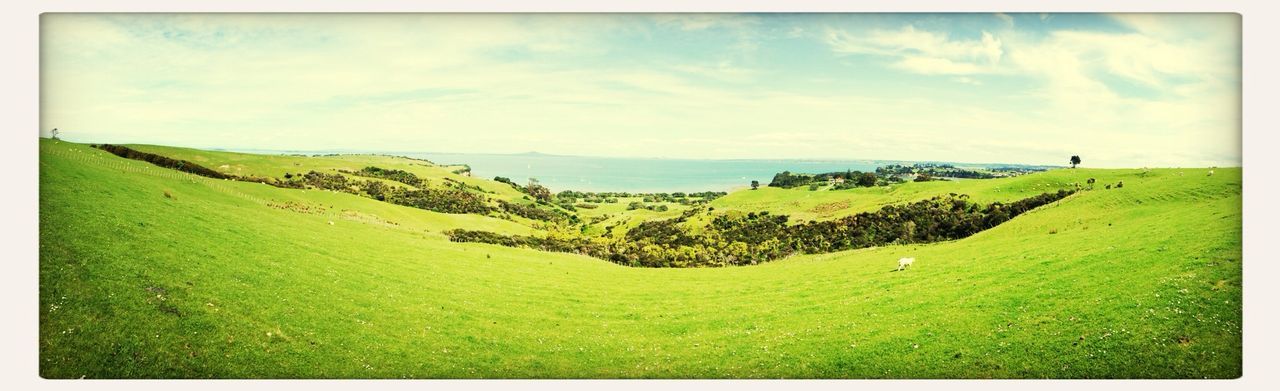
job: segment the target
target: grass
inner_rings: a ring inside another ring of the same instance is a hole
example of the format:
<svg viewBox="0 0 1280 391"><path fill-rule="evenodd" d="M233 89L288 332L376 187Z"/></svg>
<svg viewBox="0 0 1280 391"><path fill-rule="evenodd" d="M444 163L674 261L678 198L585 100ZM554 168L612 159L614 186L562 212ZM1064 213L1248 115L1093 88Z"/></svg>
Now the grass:
<svg viewBox="0 0 1280 391"><path fill-rule="evenodd" d="M453 173L459 166L437 165L428 161L401 157L378 155L307 156L285 155L270 155L202 150L187 148L138 144L129 144L125 146L141 151L193 162L209 168L236 175L282 177L287 173L297 174L312 170L333 174L336 170L357 171L369 166L407 171L429 181L430 187L443 187L446 178L476 186L510 201L521 199L524 195L506 184Z"/></svg>
<svg viewBox="0 0 1280 391"><path fill-rule="evenodd" d="M815 220L828 220L858 213L877 210L887 205L911 202L949 193L965 194L978 203L1008 202L1063 188L1073 188L1076 182L1085 187L1089 178L1096 179L1095 189L1103 190L1105 185L1123 181L1127 185L1163 178L1168 179L1175 176L1181 178L1206 176L1208 168L1192 169L1162 169L1144 173L1143 169L1096 170L1092 169L1054 170L1037 174L995 179L940 181L898 184L881 187L810 191L806 186L789 189L764 187L754 190L733 192L712 202L711 206L723 211L763 211L784 212L792 216L792 222Z"/></svg>
<svg viewBox="0 0 1280 391"><path fill-rule="evenodd" d="M1084 192L963 240L801 256L758 266L711 269L649 269L624 267L582 256L447 241L439 232L452 226L522 234L529 227L493 218L433 213L336 193L279 189L259 184L195 180L79 145L42 140L40 160L40 374L47 378L489 378L493 377L790 378L1232 378L1241 376L1241 170L1220 168L1213 177L1190 170L1157 170L1140 178L1136 170L1061 170L993 182L970 181L903 185L890 191L906 199L954 189L980 200L1036 192L1034 185L1091 176L1125 181L1125 188ZM800 210L787 204L812 191L738 191L716 202L724 208L779 206L778 213ZM312 214L267 206L287 201L332 206L333 214ZM892 272L900 256L916 256L916 264L904 272ZM398 223L340 217L341 209Z"/></svg>

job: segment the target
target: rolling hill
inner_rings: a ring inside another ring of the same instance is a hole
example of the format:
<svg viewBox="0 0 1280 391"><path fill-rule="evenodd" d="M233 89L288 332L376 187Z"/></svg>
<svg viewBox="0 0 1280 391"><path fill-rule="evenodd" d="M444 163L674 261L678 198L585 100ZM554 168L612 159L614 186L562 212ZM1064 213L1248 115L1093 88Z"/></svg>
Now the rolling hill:
<svg viewBox="0 0 1280 391"><path fill-rule="evenodd" d="M1009 201L1096 177L1098 186L962 240L796 256L756 266L716 268L633 268L579 255L451 241L441 232L457 228L523 235L538 234L537 224L470 214L445 214L390 204L355 195L196 177L73 143L40 140L40 373L45 378L904 378L1231 378L1241 376L1241 169L1193 169L1074 169L1000 179L918 183L839 191L765 189L737 191L711 202L719 214L766 210L806 219L826 219L947 193L969 194L977 202ZM524 196L506 184L463 176L427 162L373 155L312 157L270 156L135 145L142 150L202 164L270 176L306 170L358 169L368 164L407 170L427 179L464 181L514 201ZM614 218L654 219L653 211L626 211L610 206ZM916 257L914 267L895 273L899 256ZM1122 180L1123 188L1100 187Z"/></svg>

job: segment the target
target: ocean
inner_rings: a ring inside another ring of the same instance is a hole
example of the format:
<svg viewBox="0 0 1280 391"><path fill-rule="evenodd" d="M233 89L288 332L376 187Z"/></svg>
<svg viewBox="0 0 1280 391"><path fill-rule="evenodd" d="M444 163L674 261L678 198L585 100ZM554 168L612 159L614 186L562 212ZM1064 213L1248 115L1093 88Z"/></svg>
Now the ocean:
<svg viewBox="0 0 1280 391"><path fill-rule="evenodd" d="M876 167L903 162L855 160L722 160L588 157L535 154L462 154L440 153L408 153L407 156L426 159L439 164L467 164L472 168L472 176L489 179L498 176L507 177L519 184L526 184L529 178L534 178L555 192L566 190L587 191L670 192L726 191L749 186L752 180L759 180L762 186L767 185L776 173L784 171L815 173L850 170L861 171L874 171Z"/></svg>
<svg viewBox="0 0 1280 391"><path fill-rule="evenodd" d="M554 155L536 153L508 154L415 152L398 152L363 150L290 151L257 149L215 149L248 153L309 155L335 153L366 153L396 155L424 159L443 165L464 164L471 166L473 176L487 179L502 176L522 185L534 178L554 192L566 190L601 192L679 192L728 191L750 186L751 180L758 180L762 186L767 185L776 173L787 171L812 174L848 170L870 172L878 167L894 164L910 165L917 162L900 160L764 159L680 159L597 157ZM995 163L961 163L937 161L925 161L920 163L945 163L960 167L1004 167L1047 168L1051 166Z"/></svg>

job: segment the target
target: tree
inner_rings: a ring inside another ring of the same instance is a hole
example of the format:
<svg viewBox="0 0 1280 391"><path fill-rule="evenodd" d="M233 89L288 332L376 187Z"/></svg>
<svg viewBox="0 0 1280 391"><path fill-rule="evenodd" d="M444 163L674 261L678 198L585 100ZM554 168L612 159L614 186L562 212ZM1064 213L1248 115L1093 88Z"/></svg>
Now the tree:
<svg viewBox="0 0 1280 391"><path fill-rule="evenodd" d="M551 191L547 188L539 184L536 178L529 178L528 186L526 188L526 192L538 201L549 202L552 197Z"/></svg>
<svg viewBox="0 0 1280 391"><path fill-rule="evenodd" d="M877 178L875 174L870 172L862 173L857 179L858 186L865 187L871 187L875 186Z"/></svg>
<svg viewBox="0 0 1280 391"><path fill-rule="evenodd" d="M1078 155L1075 155L1071 156L1070 161L1069 161L1072 167L1072 168L1076 168L1077 165L1081 163L1081 159Z"/></svg>
<svg viewBox="0 0 1280 391"><path fill-rule="evenodd" d="M55 128L51 131L52 139L57 140L59 140L60 131L56 128Z"/></svg>
<svg viewBox="0 0 1280 391"><path fill-rule="evenodd" d="M759 185L759 181L757 180L752 180L751 182L751 186L752 190L754 190L758 189Z"/></svg>

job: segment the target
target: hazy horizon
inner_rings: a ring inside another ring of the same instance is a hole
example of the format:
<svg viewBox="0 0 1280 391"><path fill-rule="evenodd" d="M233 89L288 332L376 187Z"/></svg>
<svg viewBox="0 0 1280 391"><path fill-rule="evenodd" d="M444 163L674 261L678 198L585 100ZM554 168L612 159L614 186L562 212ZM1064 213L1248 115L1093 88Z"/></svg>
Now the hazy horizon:
<svg viewBox="0 0 1280 391"><path fill-rule="evenodd" d="M1240 20L1235 14L544 14L261 15L247 14L44 14L41 22L42 135L56 126L69 141L160 144L203 148L312 151L345 149L470 154L509 154L533 151L555 155L622 158L934 161L1062 166L1070 155L1080 155L1087 167L1240 166Z"/></svg>

